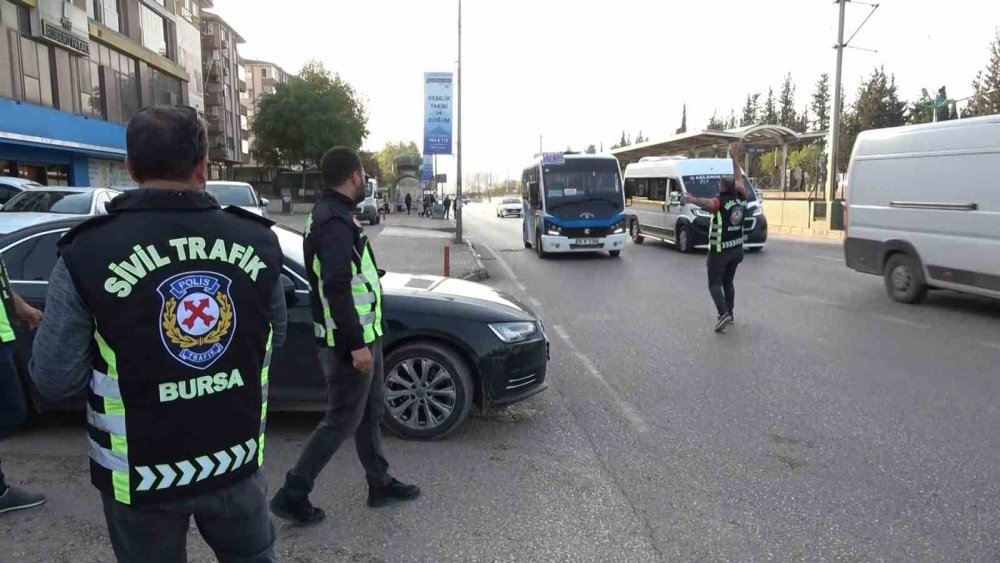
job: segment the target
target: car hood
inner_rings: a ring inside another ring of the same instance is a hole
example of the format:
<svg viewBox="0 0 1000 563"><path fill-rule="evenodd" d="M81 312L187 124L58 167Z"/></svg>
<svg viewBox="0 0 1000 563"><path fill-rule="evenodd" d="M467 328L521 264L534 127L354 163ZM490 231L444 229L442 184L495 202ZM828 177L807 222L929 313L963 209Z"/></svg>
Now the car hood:
<svg viewBox="0 0 1000 563"><path fill-rule="evenodd" d="M503 315L535 319L534 313L511 297L483 284L437 276L388 273L381 279L383 288L387 295L417 297L483 308Z"/></svg>
<svg viewBox="0 0 1000 563"><path fill-rule="evenodd" d="M259 207L251 206L230 206L231 207L237 207L243 210L254 214L259 216L263 216L264 214L263 208Z"/></svg>
<svg viewBox="0 0 1000 563"><path fill-rule="evenodd" d="M0 234L7 234L28 227L40 224L76 217L87 217L85 215L50 213L26 212L0 212Z"/></svg>

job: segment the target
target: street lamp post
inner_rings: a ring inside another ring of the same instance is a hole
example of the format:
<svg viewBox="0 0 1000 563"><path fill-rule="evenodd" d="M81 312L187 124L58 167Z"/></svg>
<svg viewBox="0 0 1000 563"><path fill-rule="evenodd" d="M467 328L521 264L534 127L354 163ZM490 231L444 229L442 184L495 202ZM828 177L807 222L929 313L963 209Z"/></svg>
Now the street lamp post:
<svg viewBox="0 0 1000 563"><path fill-rule="evenodd" d="M839 22L837 50L837 60L835 72L833 108L831 119L830 141L828 149L829 159L827 167L828 174L825 190L825 199L827 207L827 217L831 218L831 210L837 185L837 181L840 134L842 111L841 102L843 57L846 8L847 0L837 0L839 7Z"/></svg>
<svg viewBox="0 0 1000 563"><path fill-rule="evenodd" d="M463 209L462 188L463 179L462 172L462 105L463 101L462 90L462 62L461 58L462 48L462 1L458 0L458 46L457 79L457 114L456 165L457 169L456 176L456 230L455 243L463 244L463 222L462 213Z"/></svg>

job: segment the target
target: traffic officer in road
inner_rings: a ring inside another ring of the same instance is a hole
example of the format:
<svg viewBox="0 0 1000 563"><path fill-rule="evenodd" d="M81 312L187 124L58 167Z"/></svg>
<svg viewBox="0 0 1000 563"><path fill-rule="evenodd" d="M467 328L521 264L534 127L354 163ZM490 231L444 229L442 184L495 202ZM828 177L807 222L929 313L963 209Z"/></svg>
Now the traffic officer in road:
<svg viewBox="0 0 1000 563"><path fill-rule="evenodd" d="M194 109L183 107L144 108L130 121L127 131L127 167L140 188L114 199L107 215L81 224L62 237L59 259L50 277L45 317L34 342L31 375L41 395L53 400L71 398L86 390L88 439L92 483L100 490L113 550L120 561L141 563L185 561L190 516L220 561L273 561L274 529L268 513L266 484L259 470L263 459L270 358L285 337L285 299L280 278L283 254L269 221L234 207L224 209L205 191L208 147L206 128Z"/></svg>
<svg viewBox="0 0 1000 563"><path fill-rule="evenodd" d="M697 198L686 194L682 199L683 203L695 205L712 214L709 233L708 275L710 292L718 313L715 331L719 333L724 332L734 321L735 290L734 281L737 269L743 258L744 228L744 219L747 202L747 195L742 169L738 161L740 154L739 146L734 144L729 146L729 153L732 160L734 173L733 177L723 176L719 179L720 196L713 198Z"/></svg>
<svg viewBox="0 0 1000 563"><path fill-rule="evenodd" d="M284 487L277 492L270 505L275 515L301 525L316 524L325 517L324 511L313 506L308 498L318 476L344 440L353 435L360 461L365 468L369 491L368 506L379 507L393 501L415 499L420 493L419 487L402 483L391 477L382 450L379 422L385 408L382 344L384 330L380 276L366 233L352 212L364 198L365 174L361 160L355 151L345 147L334 147L322 157L321 167L325 188L307 223L304 252L311 289L311 302L320 363L327 385L329 401L326 415L309 440L295 465L287 474Z"/></svg>
<svg viewBox="0 0 1000 563"><path fill-rule="evenodd" d="M8 276L6 266L0 256L0 440L4 439L20 427L27 415L26 397L15 361L14 352L16 336L14 319L18 318L28 324L29 328L36 329L43 317L42 313L29 305L12 290ZM45 501L45 496L8 485L0 465L0 514L41 506Z"/></svg>

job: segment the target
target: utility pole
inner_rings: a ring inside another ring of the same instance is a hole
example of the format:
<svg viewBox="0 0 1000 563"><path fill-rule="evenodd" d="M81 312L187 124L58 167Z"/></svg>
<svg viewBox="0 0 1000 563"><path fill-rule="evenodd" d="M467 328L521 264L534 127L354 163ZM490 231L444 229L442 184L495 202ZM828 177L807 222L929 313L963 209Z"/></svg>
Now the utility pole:
<svg viewBox="0 0 1000 563"><path fill-rule="evenodd" d="M827 207L827 219L832 218L832 204L837 187L838 173L838 154L842 114L841 100L842 84L843 51L845 47L844 41L846 6L848 0L837 0L839 7L839 17L838 40L836 47L837 53L837 60L835 72L833 103L829 148L829 159L827 169L827 181L825 189L825 199Z"/></svg>
<svg viewBox="0 0 1000 563"><path fill-rule="evenodd" d="M543 135L540 134L539 137L539 154L543 153Z"/></svg>
<svg viewBox="0 0 1000 563"><path fill-rule="evenodd" d="M457 170L456 201L456 234L455 241L458 245L463 243L463 226L462 213L463 209L462 190L462 104L463 100L462 91L462 62L461 58L462 50L462 0L458 0L458 40L457 85L457 139L456 162Z"/></svg>

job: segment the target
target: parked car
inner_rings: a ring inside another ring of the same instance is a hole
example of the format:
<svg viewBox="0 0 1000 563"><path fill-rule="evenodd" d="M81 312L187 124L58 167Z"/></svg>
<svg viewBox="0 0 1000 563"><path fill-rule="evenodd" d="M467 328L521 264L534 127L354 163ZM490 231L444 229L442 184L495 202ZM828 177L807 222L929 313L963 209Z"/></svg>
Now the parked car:
<svg viewBox="0 0 1000 563"><path fill-rule="evenodd" d="M509 216L523 217L523 203L521 198L517 197L504 197L497 205L497 217L503 218Z"/></svg>
<svg viewBox="0 0 1000 563"><path fill-rule="evenodd" d="M624 174L626 195L630 198L644 198L633 206L628 223L629 231L634 242L640 244L647 238L660 240L685 253L708 248L711 214L692 204L681 204L681 195L688 194L701 198L711 198L719 195L718 181L721 176L732 176L734 172L731 159L688 159L684 157L668 156L664 157L646 157L627 166ZM746 215L744 219L745 249L750 252L758 251L764 248L768 234L768 224L758 192L744 174L748 198Z"/></svg>
<svg viewBox="0 0 1000 563"><path fill-rule="evenodd" d="M6 204L10 199L24 191L31 188L45 187L44 186L32 180L16 177L0 176L0 207Z"/></svg>
<svg viewBox="0 0 1000 563"><path fill-rule="evenodd" d="M545 390L549 343L540 320L527 308L486 285L434 276L388 274L384 276L384 316L388 328L384 341L387 410L383 423L395 433L410 439L430 439L442 437L460 426L473 406L508 406ZM282 279L289 306L289 331L285 346L275 350L270 375L269 407L274 410L324 410L327 390L317 360L301 234L283 227L274 227L285 255ZM64 233L80 222L81 218L34 226L0 237L0 247L14 290L33 306L44 308L48 277L57 260L57 243ZM19 334L16 342L18 365L32 404L38 409L38 396L28 381L26 366L30 357L32 334ZM71 409L81 407L82 400L48 408Z"/></svg>
<svg viewBox="0 0 1000 563"><path fill-rule="evenodd" d="M28 189L15 196L0 209L0 234L10 233L29 226L72 217L85 217L105 214L107 204L121 193L107 188L37 187Z"/></svg>
<svg viewBox="0 0 1000 563"><path fill-rule="evenodd" d="M221 206L235 206L264 217L268 217L269 200L260 197L254 188L248 183L228 181L209 181L206 185L206 191L215 197Z"/></svg>
<svg viewBox="0 0 1000 563"><path fill-rule="evenodd" d="M916 303L925 297L929 288L941 288L1000 298L1000 188L1000 115L862 132L858 138L850 163L845 191L847 197L845 254L847 266L858 271L883 276L888 295L897 302Z"/></svg>

